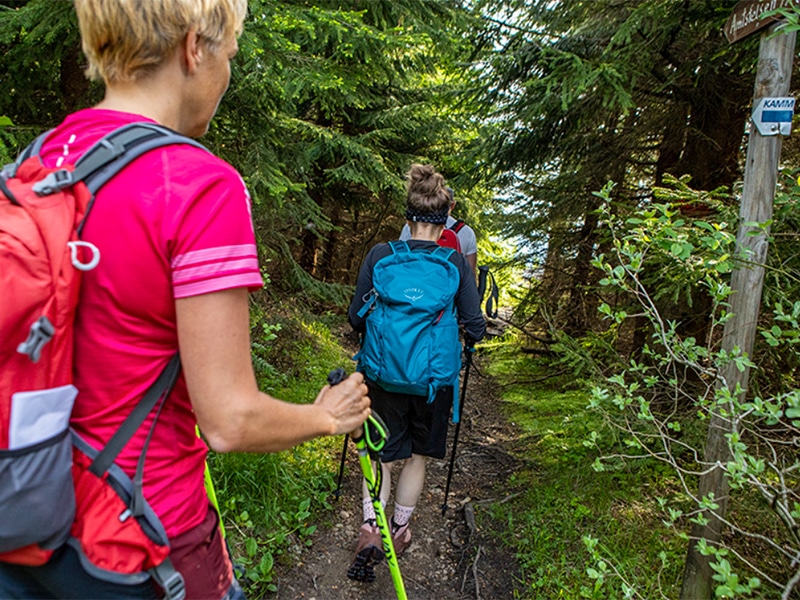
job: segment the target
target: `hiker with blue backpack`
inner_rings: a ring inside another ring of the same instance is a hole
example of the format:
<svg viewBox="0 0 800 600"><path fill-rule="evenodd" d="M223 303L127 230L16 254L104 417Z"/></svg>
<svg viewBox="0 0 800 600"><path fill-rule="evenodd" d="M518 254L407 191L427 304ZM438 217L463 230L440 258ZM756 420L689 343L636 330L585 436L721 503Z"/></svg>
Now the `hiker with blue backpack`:
<svg viewBox="0 0 800 600"><path fill-rule="evenodd" d="M205 461L209 446L216 452L277 452L319 436L352 433L370 416L368 391L360 372L321 389L315 400L304 404L284 402L258 390L251 359L248 293L262 286L249 194L238 171L193 140L205 134L226 89L247 9L247 0L74 0L89 75L105 83L105 98L95 107L78 110L40 138L0 173L0 287L4 291L0 316L0 598L94 598L243 599L220 528L220 518L205 488Z"/></svg>
<svg viewBox="0 0 800 600"><path fill-rule="evenodd" d="M461 345L459 337L462 328L466 346L470 346L483 337L485 328L472 269L461 253L437 244L449 215L451 200L443 177L430 165L413 164L407 174L406 218L410 232L410 240L376 244L368 253L358 273L355 293L349 308L349 320L354 329L362 334L362 346L357 356L358 370L364 374L374 411L387 425L389 437L380 456L381 476L380 500L385 507L391 494L391 472L397 461L404 461L394 495L394 508L390 523L395 555L400 556L411 542L410 520L424 486L428 458L445 458L448 426L452 408L454 420L458 420L458 406L453 405L461 364ZM374 580L374 566L384 558L380 533L377 526L372 501L364 484L362 502L363 518L353 560L348 570L350 579L367 582Z"/></svg>

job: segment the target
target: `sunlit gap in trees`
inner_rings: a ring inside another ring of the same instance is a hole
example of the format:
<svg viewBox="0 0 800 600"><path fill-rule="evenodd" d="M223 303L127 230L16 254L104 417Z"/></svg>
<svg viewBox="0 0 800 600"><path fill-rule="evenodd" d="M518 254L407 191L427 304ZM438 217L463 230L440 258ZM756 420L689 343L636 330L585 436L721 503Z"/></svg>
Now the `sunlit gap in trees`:
<svg viewBox="0 0 800 600"><path fill-rule="evenodd" d="M490 236L491 241L509 250L513 258L512 262L519 266L521 279L527 281L540 279L547 252L547 233L532 229L531 222L539 215L548 214L550 201L540 195L542 188L523 174L518 172L507 172L504 177L504 188L498 192L496 198L502 221L501 232L496 236Z"/></svg>

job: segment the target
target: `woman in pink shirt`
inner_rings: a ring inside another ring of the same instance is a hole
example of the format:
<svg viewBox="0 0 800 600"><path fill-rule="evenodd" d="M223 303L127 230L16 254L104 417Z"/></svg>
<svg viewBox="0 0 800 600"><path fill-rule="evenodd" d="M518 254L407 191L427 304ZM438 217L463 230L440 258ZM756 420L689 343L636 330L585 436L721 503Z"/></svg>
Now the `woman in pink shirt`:
<svg viewBox="0 0 800 600"><path fill-rule="evenodd" d="M241 598L219 530L219 517L208 502L202 476L207 447L194 431L197 424L209 446L216 452L275 452L319 436L349 433L359 427L369 413L369 400L362 376L356 373L334 388L324 387L313 404L298 405L281 401L259 391L250 360L248 291L262 287L247 189L235 169L220 159L191 145L175 145L153 150L136 159L99 191L81 237L100 249L101 262L84 276L75 333L75 384L79 391L70 424L93 448L102 448L178 350L183 371L162 409L149 444L143 487L145 498L161 520L170 542L172 564L184 577L187 598ZM96 107L71 114L45 139L40 159L50 168L73 164L95 142L118 127L135 122L156 122L188 137L203 136L230 81L230 67L246 12L246 0L75 0L89 76L105 81L106 96ZM43 567L24 567L0 563L0 598L108 598L154 598L161 592L149 581L134 586L99 581L82 569L74 550L66 545ZM115 461L132 478L152 414Z"/></svg>

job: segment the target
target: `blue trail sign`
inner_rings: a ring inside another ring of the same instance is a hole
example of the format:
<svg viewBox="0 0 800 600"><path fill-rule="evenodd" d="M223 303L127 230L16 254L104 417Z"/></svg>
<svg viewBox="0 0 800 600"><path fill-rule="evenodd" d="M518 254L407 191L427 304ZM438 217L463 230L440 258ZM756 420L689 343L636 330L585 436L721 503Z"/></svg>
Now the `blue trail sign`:
<svg viewBox="0 0 800 600"><path fill-rule="evenodd" d="M752 119L754 124L762 136L779 135L788 136L791 132L792 121L795 103L795 99L791 97L763 97L759 101L752 113Z"/></svg>

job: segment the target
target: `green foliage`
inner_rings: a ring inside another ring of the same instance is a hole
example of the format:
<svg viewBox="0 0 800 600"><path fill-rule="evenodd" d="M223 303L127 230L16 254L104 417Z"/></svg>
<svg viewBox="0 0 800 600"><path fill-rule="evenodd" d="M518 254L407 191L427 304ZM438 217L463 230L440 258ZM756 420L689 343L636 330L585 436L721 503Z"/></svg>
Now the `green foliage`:
<svg viewBox="0 0 800 600"><path fill-rule="evenodd" d="M258 596L265 591L275 591L273 580L276 563L291 564L311 542L311 536L316 529L315 520L320 511L329 508L328 497L333 486L333 463L330 446L321 442L310 442L300 447L277 454L254 455L248 454L214 455L210 462L213 476L235 563L242 564L246 570L246 577L252 587L248 593Z"/></svg>
<svg viewBox="0 0 800 600"><path fill-rule="evenodd" d="M398 2L303 3L250 0L250 13L234 68L232 83L209 135L213 147L240 169L254 198L254 214L261 248L277 286L284 291L300 291L324 305L347 303L352 289L334 282L352 278L370 244L396 234L384 232L385 227L398 227L404 192L403 175L411 162L434 161L448 175L464 169L458 157L459 142L474 129L469 115L456 107L463 80L453 63L470 48L458 35L466 13L446 4L405 0Z"/></svg>
<svg viewBox="0 0 800 600"><path fill-rule="evenodd" d="M30 0L17 8L0 10L0 73L3 73L4 93L0 95L0 115L5 114L13 120L24 144L41 131L56 124L70 111L87 106L98 100L98 88L90 86L81 72L77 20L70 0ZM12 154L17 155L18 147Z"/></svg>
<svg viewBox="0 0 800 600"><path fill-rule="evenodd" d="M720 549L710 545L702 538L698 543L701 553L707 556L714 556L716 560L711 565L714 572L713 579L721 584L715 588L715 596L718 598L732 598L752 595L755 591L760 589L761 583L759 579L754 577L745 582L740 583L738 575L732 571L730 562L725 558L730 553L725 549Z"/></svg>
<svg viewBox="0 0 800 600"><path fill-rule="evenodd" d="M605 428L599 415L587 410L587 392L566 385L566 380L541 379L553 368L547 361L521 357L513 339L509 338L486 349L491 354L489 372L502 389L502 400L509 419L520 431L515 454L522 462L511 482L511 491L519 493L510 502L494 504L492 510L495 518L506 523L504 538L515 550L523 572L524 598L602 599L656 598L661 592L672 598L677 591L684 550L680 541L665 535L658 511L649 506L656 495L671 495L677 492L678 482L654 460L627 466L623 462L597 473L591 465L599 455L596 443L585 443L594 431L604 432L597 442L602 449L614 448L615 430Z"/></svg>
<svg viewBox="0 0 800 600"><path fill-rule="evenodd" d="M4 116L0 116L0 164L4 165L14 161L18 153L17 148L21 145L13 134L11 128L13 124L10 118Z"/></svg>
<svg viewBox="0 0 800 600"><path fill-rule="evenodd" d="M482 166L496 178L504 192L497 197L492 214L496 229L519 244L517 260L537 274L522 305L522 320L537 316L540 328L548 321L576 336L595 329L593 297L597 287L589 261L605 251L604 232L595 220L596 198L591 194L610 179L618 182L613 201L632 210L652 200L652 187L661 185L668 174L678 177L689 174L698 188L708 190L731 186L738 175L742 128L746 118L756 54L752 40L729 46L720 30L732 7L729 1L681 2L665 0L562 0L554 3L548 0L483 0L476 5L485 15L485 36L494 42L496 50L482 65L485 109L494 127L479 142Z"/></svg>
<svg viewBox="0 0 800 600"><path fill-rule="evenodd" d="M756 350L761 368L754 379L755 390L760 395L784 393L796 387L800 377L800 363L795 349L797 310L795 304L800 296L800 266L797 259L800 254L800 245L797 234L800 224L800 184L798 180L800 169L783 169L780 176L773 206L773 214L768 233L769 249L766 265L763 300L764 306L760 320L760 335L756 342Z"/></svg>
<svg viewBox="0 0 800 600"><path fill-rule="evenodd" d="M231 84L203 143L239 169L253 197L253 212L262 263L268 265L275 287L285 292L302 294L326 308L348 302L355 272L370 244L396 236L404 195L403 175L411 162L435 162L448 178L470 170L474 161L460 150L479 133L466 91L472 83L461 66L475 50L468 36L475 23L467 10L455 4L414 0L299 3L291 0L250 0L247 20L233 66ZM30 0L2 9L0 20L0 71L8 84L0 100L0 115L6 115L15 126L0 126L0 156L5 164L37 134L57 124L67 113L97 103L103 89L85 80L75 15L70 0ZM492 191L475 183L474 202L488 198ZM459 190L464 209L471 191L466 183Z"/></svg>
<svg viewBox="0 0 800 600"><path fill-rule="evenodd" d="M622 293L631 304L601 305L601 313L617 327L623 325L637 309L650 325L651 337L640 358L631 358L624 369L594 386L589 406L620 431L620 448L601 450L602 432L593 433L589 440L602 453L595 465L601 471L638 458L661 461L679 478L681 490L671 499L660 498L657 502L665 514L665 522L682 539L680 523L708 524L708 514L721 506L714 494L697 495L693 479L711 466L702 462L704 439L698 434L715 413L732 423L726 436L730 457L722 466L731 490L724 526L733 534L715 548L700 540L700 551L715 558L712 562L717 597L741 597L768 588L772 594L790 589L788 564L798 550L797 521L792 514L799 463L790 441L798 436L797 388L770 396L743 395L740 388L729 390L724 379L727 367L756 369L757 365L739 349L726 350L720 346L721 329L729 318L730 270L748 265L734 253L735 240L726 221L688 220L668 205L655 205L621 218L612 211L610 184L597 195L604 200L600 215L612 234L612 250L609 258L602 254L594 263L604 274L601 284ZM704 286L711 299L707 339L698 340L679 333L679 323L664 320L656 296L667 291L674 302L687 293L684 286ZM798 359L794 341L800 307L779 303L767 320L773 324L761 334L767 343ZM709 195L695 194L682 182L674 180L674 191L658 191L663 198L709 202ZM757 550L743 540L758 539ZM740 574L749 573L746 583ZM657 272L658 279L647 276Z"/></svg>

